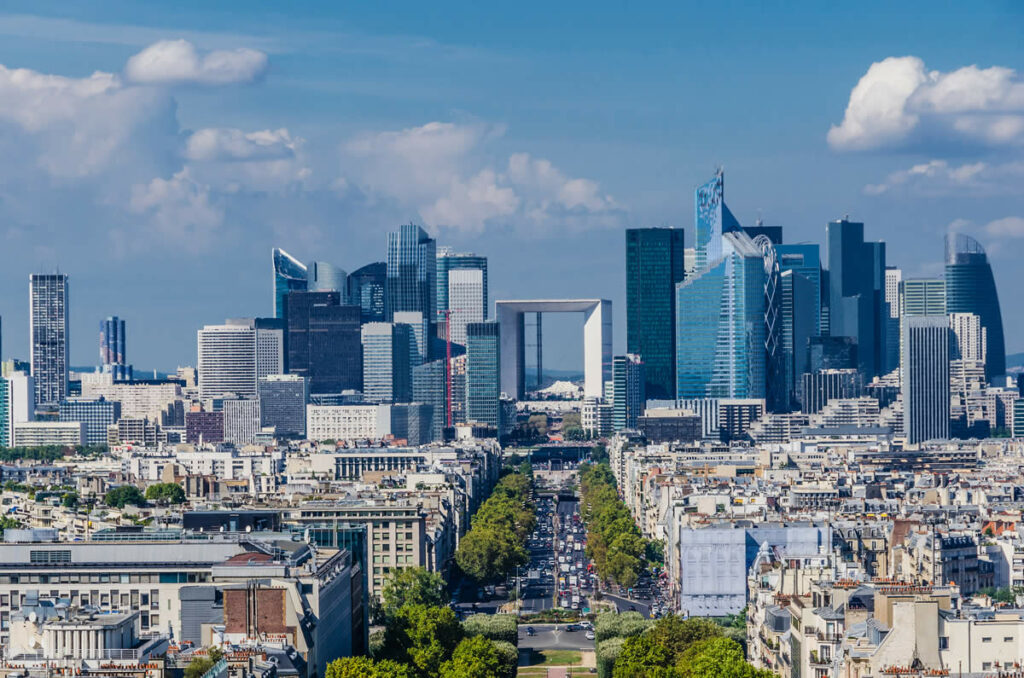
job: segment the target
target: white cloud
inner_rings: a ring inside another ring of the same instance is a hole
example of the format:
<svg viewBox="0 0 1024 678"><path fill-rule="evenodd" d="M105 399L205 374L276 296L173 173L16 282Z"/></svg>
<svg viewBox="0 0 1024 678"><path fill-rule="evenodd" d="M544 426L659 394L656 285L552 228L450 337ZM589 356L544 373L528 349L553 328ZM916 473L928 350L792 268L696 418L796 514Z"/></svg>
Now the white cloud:
<svg viewBox="0 0 1024 678"><path fill-rule="evenodd" d="M623 211L612 198L601 193L599 185L590 179L568 177L547 160L520 153L512 154L506 163L497 162L486 153L487 142L503 134L504 128L475 124L466 125L432 122L420 127L361 136L344 146L343 151L350 175L349 183L416 209L429 226L479 231L491 224L529 230L542 230L550 228L582 228L621 224Z"/></svg>
<svg viewBox="0 0 1024 678"><path fill-rule="evenodd" d="M827 135L828 142L835 150L861 150L908 147L933 142L944 144L952 143L981 148L1024 144L1024 81L1014 69L996 66L983 69L972 65L950 72L928 71L920 57L888 57L873 64L852 90L842 123L832 126Z"/></svg>
<svg viewBox="0 0 1024 678"><path fill-rule="evenodd" d="M1019 238L1024 237L1024 218L1011 216L989 222L983 229L991 236L1002 237Z"/></svg>
<svg viewBox="0 0 1024 678"><path fill-rule="evenodd" d="M197 180L231 193L246 190L273 191L286 189L294 183L307 181L313 173L306 163L303 151L304 140L291 134L287 129L265 130L247 133L234 128L208 128L195 131L186 142L184 155L190 162L188 166Z"/></svg>
<svg viewBox="0 0 1024 678"><path fill-rule="evenodd" d="M882 183L866 185L864 192L869 195L897 193L923 197L968 196L981 197L1024 193L1024 162L997 163L977 162L952 165L946 160L937 159L889 174Z"/></svg>
<svg viewBox="0 0 1024 678"><path fill-rule="evenodd" d="M129 59L124 70L126 78L135 83L157 85L186 84L218 85L253 82L264 75L268 66L266 53L248 48L239 48L231 50L216 50L200 55L193 44L183 39L159 41L151 45Z"/></svg>
<svg viewBox="0 0 1024 678"><path fill-rule="evenodd" d="M155 178L146 184L140 184L133 187L130 202L130 209L137 214L149 216L149 223L164 241L183 246L191 252L201 251L206 248L224 221L224 209L212 203L210 187L197 183L185 168L168 179Z"/></svg>
<svg viewBox="0 0 1024 678"><path fill-rule="evenodd" d="M185 154L188 159L202 161L259 160L268 160L294 157L297 146L301 143L301 139L294 139L287 129L265 130L248 133L238 129L228 128L206 128L194 132L189 138L186 145Z"/></svg>

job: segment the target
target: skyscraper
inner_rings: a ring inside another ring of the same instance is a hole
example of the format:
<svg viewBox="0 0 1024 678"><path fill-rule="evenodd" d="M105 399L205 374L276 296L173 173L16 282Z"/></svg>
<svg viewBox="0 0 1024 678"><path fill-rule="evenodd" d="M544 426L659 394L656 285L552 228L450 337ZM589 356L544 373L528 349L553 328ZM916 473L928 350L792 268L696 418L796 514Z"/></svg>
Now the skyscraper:
<svg viewBox="0 0 1024 678"><path fill-rule="evenodd" d="M299 291L290 293L285 297L287 337L287 372L308 378L310 393L339 393L345 390L362 388L362 373L360 328L361 310L359 306L341 305L341 292L331 291Z"/></svg>
<svg viewBox="0 0 1024 678"><path fill-rule="evenodd" d="M486 257L470 253L456 253L449 248L443 247L437 251L436 260L437 312L450 309L449 300L450 287L449 272L457 270L473 270L481 272L482 282L482 313L481 322L488 317L488 262Z"/></svg>
<svg viewBox="0 0 1024 678"><path fill-rule="evenodd" d="M410 339L410 354L409 361L410 369L427 361L429 353L429 345L431 338L429 332L430 325L420 312L405 311L394 313L394 323L406 325L411 332Z"/></svg>
<svg viewBox="0 0 1024 678"><path fill-rule="evenodd" d="M764 258L762 252L743 231L726 233L721 238L722 255L676 286L676 364L677 398L765 398L766 383Z"/></svg>
<svg viewBox="0 0 1024 678"><path fill-rule="evenodd" d="M955 339L954 345L956 349L956 353L951 359L973 362L986 362L987 338L987 330L982 324L979 316L969 313L949 313L949 318L951 330Z"/></svg>
<svg viewBox="0 0 1024 678"><path fill-rule="evenodd" d="M713 178L695 189L695 270L699 272L707 265L716 262L722 255L722 234L741 229L740 225L724 202L724 172L720 168Z"/></svg>
<svg viewBox="0 0 1024 678"><path fill-rule="evenodd" d="M448 281L448 293L446 297L447 308L449 312L448 320L450 324L450 341L464 346L466 342L466 326L470 323L483 322L486 318L486 285L485 271L481 269L459 268L449 271L446 276Z"/></svg>
<svg viewBox="0 0 1024 678"><path fill-rule="evenodd" d="M946 265L945 270L946 292L946 308L948 313L972 313L980 317L986 336L986 377L990 383L1006 374L1006 355L1000 305L992 271L985 252L980 243L968 236L960 234L948 234L946 238Z"/></svg>
<svg viewBox="0 0 1024 678"><path fill-rule="evenodd" d="M442 440L447 418L447 388L445 366L445 359L440 359L418 365L412 368L412 400L417 403L422 403L430 405L432 409L432 421L431 440Z"/></svg>
<svg viewBox="0 0 1024 678"><path fill-rule="evenodd" d="M252 325L238 323L205 326L197 332L198 359L198 384L201 399L222 398L231 394L244 397L257 397L257 331Z"/></svg>
<svg viewBox="0 0 1024 678"><path fill-rule="evenodd" d="M31 274L30 279L30 339L32 352L31 369L35 384L35 406L55 409L68 395L69 324L68 276L63 274Z"/></svg>
<svg viewBox="0 0 1024 678"><path fill-rule="evenodd" d="M904 422L904 432L911 444L934 439L948 439L950 426L949 322L945 315L903 317L904 347L901 366L903 390Z"/></svg>
<svg viewBox="0 0 1024 678"><path fill-rule="evenodd" d="M262 377L258 381L258 391L261 427L274 427L276 437L305 437L306 415L305 408L309 398L308 380L303 376L291 374L279 374Z"/></svg>
<svg viewBox="0 0 1024 678"><path fill-rule="evenodd" d="M635 354L627 354L622 356L614 356L612 362L612 424L615 431L626 429L635 429L637 425L637 418L643 414L646 401L645 392L645 380L644 376L645 366L640 356Z"/></svg>
<svg viewBox="0 0 1024 678"><path fill-rule="evenodd" d="M800 376L807 371L810 338L820 334L822 323L820 303L821 297L821 275L819 246L815 244L775 245L780 272L779 281L781 299L779 315L779 342L782 359L784 389L791 407L800 400Z"/></svg>
<svg viewBox="0 0 1024 678"><path fill-rule="evenodd" d="M886 333L888 313L885 306L885 244L881 242L864 242L864 223L849 221L845 219L829 222L826 228L829 334L834 337L853 337L857 343L858 367L867 380L882 373L886 348Z"/></svg>
<svg viewBox="0 0 1024 678"><path fill-rule="evenodd" d="M393 320L394 313L405 311L419 311L431 325L436 324L436 242L419 226L412 224L401 225L398 231L388 233L387 278L387 299L386 312L388 321Z"/></svg>
<svg viewBox="0 0 1024 678"><path fill-rule="evenodd" d="M944 315L946 311L946 287L944 279L905 279L900 282L900 317L934 315Z"/></svg>
<svg viewBox="0 0 1024 678"><path fill-rule="evenodd" d="M307 266L307 289L311 291L337 291L343 297L347 297L347 273L343 270L332 264L320 261L312 261Z"/></svg>
<svg viewBox="0 0 1024 678"><path fill-rule="evenodd" d="M132 378L132 369L126 362L126 346L125 321L113 315L100 322L100 364L104 372L111 372L115 381L126 381Z"/></svg>
<svg viewBox="0 0 1024 678"><path fill-rule="evenodd" d="M348 304L361 307L361 323L385 321L387 266L385 262L375 262L362 267L349 275L347 280L348 294Z"/></svg>
<svg viewBox="0 0 1024 678"><path fill-rule="evenodd" d="M285 318L284 298L290 291L302 291L308 289L308 272L306 266L283 250L275 247L272 252L274 300L273 309L275 318L281 319Z"/></svg>
<svg viewBox="0 0 1024 678"><path fill-rule="evenodd" d="M496 428L500 426L500 326L497 322L470 323L467 327L466 405L465 410L465 421L483 423Z"/></svg>
<svg viewBox="0 0 1024 678"><path fill-rule="evenodd" d="M406 403L412 400L412 366L410 358L413 352L413 334L411 326L403 323L367 323L361 327L361 335L363 358L363 393L367 399L380 402Z"/></svg>
<svg viewBox="0 0 1024 678"><path fill-rule="evenodd" d="M654 399L669 399L674 397L676 387L675 380L675 286L684 280L684 262L685 254L683 229L659 228L644 228L626 230L627 352L641 356L646 366L645 375L647 397Z"/></svg>
<svg viewBox="0 0 1024 678"><path fill-rule="evenodd" d="M901 317L900 294L900 284L902 280L902 270L894 266L887 266L885 272L885 300L888 311L888 316L886 328L886 359L885 366L883 371L887 374L899 368L900 321Z"/></svg>

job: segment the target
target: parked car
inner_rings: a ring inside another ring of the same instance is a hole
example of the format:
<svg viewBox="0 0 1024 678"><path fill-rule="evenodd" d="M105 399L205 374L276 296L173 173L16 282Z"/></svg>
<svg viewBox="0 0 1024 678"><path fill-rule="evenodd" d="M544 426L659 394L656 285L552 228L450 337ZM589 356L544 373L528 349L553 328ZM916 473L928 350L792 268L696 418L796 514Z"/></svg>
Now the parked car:
<svg viewBox="0 0 1024 678"><path fill-rule="evenodd" d="M526 628L526 632L528 636L532 636L536 635L536 632L534 628L535 627L529 626Z"/></svg>
<svg viewBox="0 0 1024 678"><path fill-rule="evenodd" d="M586 639L591 640L595 640L596 636L593 630L588 630L585 635Z"/></svg>

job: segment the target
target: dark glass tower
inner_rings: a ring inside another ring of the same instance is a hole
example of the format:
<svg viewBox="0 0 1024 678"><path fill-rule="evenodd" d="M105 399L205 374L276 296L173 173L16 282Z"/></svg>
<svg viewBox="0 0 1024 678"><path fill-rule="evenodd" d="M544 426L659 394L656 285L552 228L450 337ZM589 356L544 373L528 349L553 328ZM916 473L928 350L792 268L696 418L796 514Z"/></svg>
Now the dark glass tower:
<svg viewBox="0 0 1024 678"><path fill-rule="evenodd" d="M408 311L419 312L432 324L436 324L436 242L419 226L412 224L401 225L400 230L388 234L387 277L387 295L386 316L388 321L392 320L396 312Z"/></svg>
<svg viewBox="0 0 1024 678"><path fill-rule="evenodd" d="M106 371L112 373L114 379L119 381L130 380L132 376L131 366L126 364L126 342L125 321L113 315L100 322L100 365Z"/></svg>
<svg viewBox="0 0 1024 678"><path fill-rule="evenodd" d="M308 276L307 267L283 250L275 247L272 251L273 271L274 303L274 317L280 319L285 318L284 302L286 295L292 291L305 291L308 287Z"/></svg>
<svg viewBox="0 0 1024 678"><path fill-rule="evenodd" d="M361 318L363 323L374 322L381 322L385 321L387 266L385 262L375 262L362 267L348 276L347 284L348 288L348 301L350 305L360 306L362 310Z"/></svg>
<svg viewBox="0 0 1024 678"><path fill-rule="evenodd" d="M960 234L949 234L946 238L946 263L945 272L947 313L972 313L979 316L981 324L986 332L986 379L990 382L1006 374L1006 356L1001 312L993 274L985 252L979 243L971 237Z"/></svg>
<svg viewBox="0 0 1024 678"><path fill-rule="evenodd" d="M640 355L646 367L646 396L653 399L670 399L675 397L675 285L684 280L684 229L662 228L644 228L626 230L627 349L627 353Z"/></svg>
<svg viewBox="0 0 1024 678"><path fill-rule="evenodd" d="M357 306L341 305L340 293L333 291L309 292L295 291L288 294L285 299L287 368L289 373L306 377L309 381L309 393L337 393L349 389L360 390L362 386L362 362L360 328L361 309Z"/></svg>
<svg viewBox="0 0 1024 678"><path fill-rule="evenodd" d="M885 303L885 244L881 242L864 242L864 224L843 219L827 223L826 232L826 246L828 281L829 334L834 337L852 337L857 343L857 366L867 380L881 374L886 362L886 331L889 313Z"/></svg>
<svg viewBox="0 0 1024 678"><path fill-rule="evenodd" d="M500 424L500 329L498 322L468 323L466 353L467 357L466 380L466 421L482 423L498 428Z"/></svg>

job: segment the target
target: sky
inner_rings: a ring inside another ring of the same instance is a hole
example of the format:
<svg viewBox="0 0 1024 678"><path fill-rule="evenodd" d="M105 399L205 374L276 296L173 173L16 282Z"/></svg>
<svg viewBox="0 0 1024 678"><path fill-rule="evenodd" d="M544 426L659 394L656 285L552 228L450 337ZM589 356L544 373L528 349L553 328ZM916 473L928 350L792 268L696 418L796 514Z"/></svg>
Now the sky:
<svg viewBox="0 0 1024 678"><path fill-rule="evenodd" d="M280 246L300 259L329 261L349 271L385 257L385 233L411 221L425 226L444 245L489 256L491 299L601 297L614 301L616 351L624 350L624 228L681 226L692 243L693 188L724 167L726 201L742 223L783 224L786 242L823 242L825 222L845 215L865 223L867 238L886 240L888 260L911 277L941 274L945 232L971 233L987 247L1001 296L1008 352L1024 351L1024 319L1014 297L1024 281L1024 51L1024 5L1017 2L768 2L302 2L77 3L7 0L0 11L0 220L3 357L28 357L28 275L59 270L71 276L71 364L97 363L99 320L113 314L127 320L128 358L139 370L195 364L197 328L223 319L271 314L270 248ZM546 366L573 368L583 363L572 319L553 321L544 350Z"/></svg>

